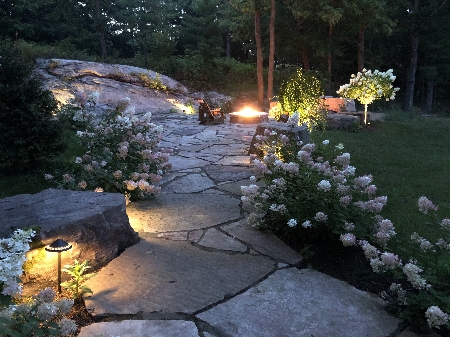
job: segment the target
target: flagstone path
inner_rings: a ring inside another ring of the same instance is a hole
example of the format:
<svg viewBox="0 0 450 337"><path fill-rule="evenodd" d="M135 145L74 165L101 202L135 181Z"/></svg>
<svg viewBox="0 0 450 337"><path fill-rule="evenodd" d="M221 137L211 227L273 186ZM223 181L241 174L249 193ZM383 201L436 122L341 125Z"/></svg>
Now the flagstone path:
<svg viewBox="0 0 450 337"><path fill-rule="evenodd" d="M240 186L250 184L249 178L252 174L247 153L256 125L229 124L206 126L199 125L196 116L173 113L155 116L154 122L166 126L161 147L173 148L172 171L165 175L162 184L162 193L153 200L132 203L126 208L131 224L142 240L119 255L86 284L94 293L85 297L86 306L98 323L83 328L78 336L189 337L253 337L316 336L383 337L400 335L399 320L387 314L383 309L383 302L375 295L360 291L345 283L318 272L302 268L302 257L272 234L258 231L248 226L244 220L246 211L240 200Z"/></svg>

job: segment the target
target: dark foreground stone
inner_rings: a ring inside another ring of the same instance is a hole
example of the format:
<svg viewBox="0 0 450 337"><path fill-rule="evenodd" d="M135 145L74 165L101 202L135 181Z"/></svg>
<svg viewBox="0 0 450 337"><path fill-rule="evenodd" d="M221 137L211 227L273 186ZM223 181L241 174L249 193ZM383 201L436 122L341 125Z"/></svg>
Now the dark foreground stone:
<svg viewBox="0 0 450 337"><path fill-rule="evenodd" d="M99 193L84 191L73 191L54 189L49 189L33 195L27 194L19 195L0 200L0 212L2 219L0 226L0 237L8 237L16 228L24 228L37 227L38 233L35 239L37 248L31 250L27 255L28 260L25 266L25 282L34 279L38 281L43 279L50 280L56 279L56 263L57 253L45 251L44 247L59 238L71 244L74 248L61 253L62 264L73 264L74 258L80 261L89 260L89 265L95 269L106 265L128 247L138 242L139 238L130 225L126 212L124 195L114 193Z"/></svg>

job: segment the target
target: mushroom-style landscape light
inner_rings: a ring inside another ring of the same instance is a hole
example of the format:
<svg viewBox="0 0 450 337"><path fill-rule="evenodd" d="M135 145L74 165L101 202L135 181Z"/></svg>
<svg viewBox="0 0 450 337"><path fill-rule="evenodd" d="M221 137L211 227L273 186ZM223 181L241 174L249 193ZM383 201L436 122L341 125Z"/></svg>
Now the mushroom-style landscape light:
<svg viewBox="0 0 450 337"><path fill-rule="evenodd" d="M51 252L57 252L58 254L58 293L61 293L61 252L66 251L72 248L72 245L68 243L61 239L58 239L49 245L45 247L45 250Z"/></svg>

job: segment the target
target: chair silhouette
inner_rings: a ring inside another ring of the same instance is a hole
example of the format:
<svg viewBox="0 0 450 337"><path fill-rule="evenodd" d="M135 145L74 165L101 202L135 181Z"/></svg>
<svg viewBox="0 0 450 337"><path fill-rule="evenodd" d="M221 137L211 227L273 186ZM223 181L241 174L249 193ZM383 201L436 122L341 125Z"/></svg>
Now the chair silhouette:
<svg viewBox="0 0 450 337"><path fill-rule="evenodd" d="M200 124L206 125L210 125L215 124L224 123L225 118L224 114L221 110L221 108L217 108L211 109L207 103L203 100L199 99L198 101L200 105L199 108L199 118Z"/></svg>

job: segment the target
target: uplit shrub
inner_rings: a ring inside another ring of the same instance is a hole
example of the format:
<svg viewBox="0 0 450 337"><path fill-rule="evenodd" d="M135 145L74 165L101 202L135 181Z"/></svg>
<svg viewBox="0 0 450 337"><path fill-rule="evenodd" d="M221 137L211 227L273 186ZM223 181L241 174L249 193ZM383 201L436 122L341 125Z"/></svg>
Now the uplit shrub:
<svg viewBox="0 0 450 337"><path fill-rule="evenodd" d="M50 158L59 154L64 148L61 139L61 129L57 121L52 119L53 115L57 108L57 104L51 92L43 89L40 81L32 76L32 67L23 58L12 42L1 40L0 45L0 150L2 154L0 158L0 170L24 171L35 167Z"/></svg>
<svg viewBox="0 0 450 337"><path fill-rule="evenodd" d="M299 120L300 124L306 123L310 129L325 130L327 123L327 110L323 100L320 98L324 95L323 84L320 76L317 72L311 71L306 71L299 69L296 73L283 83L280 89L279 98L279 102L281 106L281 111L286 114L291 115L295 112L299 112Z"/></svg>

